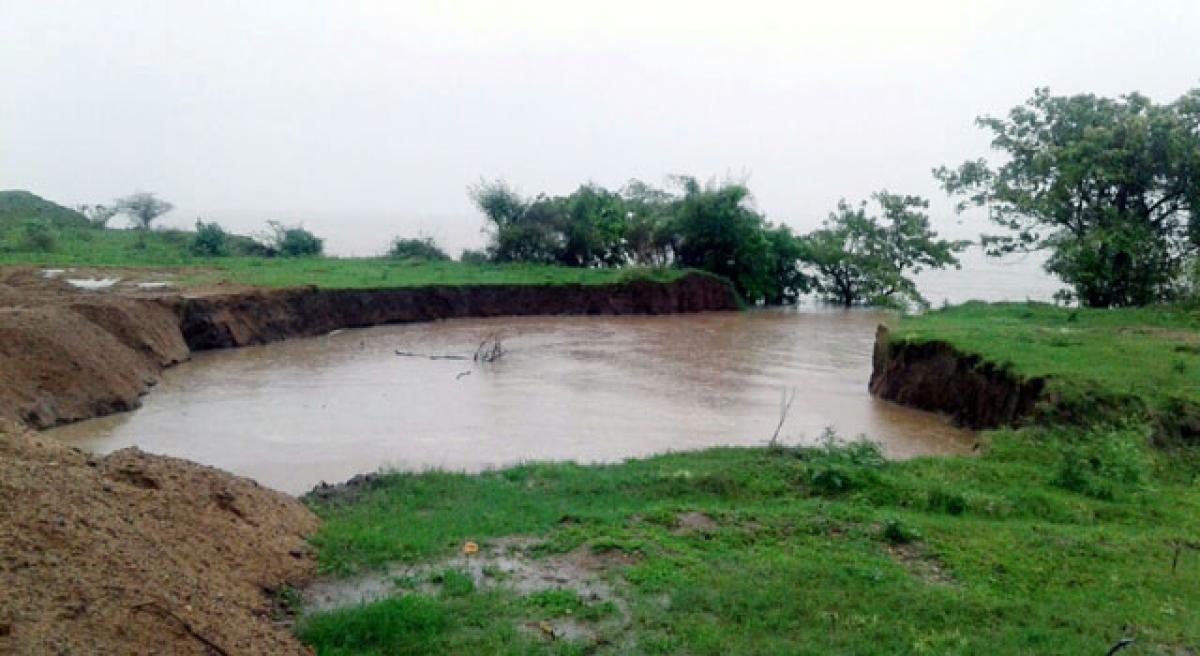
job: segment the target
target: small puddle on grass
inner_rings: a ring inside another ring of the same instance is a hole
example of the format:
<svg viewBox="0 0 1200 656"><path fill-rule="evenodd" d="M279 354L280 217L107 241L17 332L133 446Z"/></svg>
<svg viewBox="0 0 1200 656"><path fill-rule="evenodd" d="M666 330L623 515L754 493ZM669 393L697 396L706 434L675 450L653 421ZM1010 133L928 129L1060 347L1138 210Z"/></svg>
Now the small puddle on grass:
<svg viewBox="0 0 1200 656"><path fill-rule="evenodd" d="M630 617L628 605L616 592L610 569L634 563L633 557L621 552L596 552L586 545L568 553L533 556L535 549L543 544L541 540L525 537L506 537L483 543L477 553L459 555L438 561L419 564L398 564L379 571L346 578L323 577L313 582L304 591L305 613L320 613L414 593L437 595L441 588L436 579L446 571L455 571L470 577L477 590L502 589L523 596L557 590L571 591L586 605L611 604L616 611L614 619L592 622L570 617L548 619L531 617L521 627L544 638L578 641L596 639L602 630L627 626Z"/></svg>

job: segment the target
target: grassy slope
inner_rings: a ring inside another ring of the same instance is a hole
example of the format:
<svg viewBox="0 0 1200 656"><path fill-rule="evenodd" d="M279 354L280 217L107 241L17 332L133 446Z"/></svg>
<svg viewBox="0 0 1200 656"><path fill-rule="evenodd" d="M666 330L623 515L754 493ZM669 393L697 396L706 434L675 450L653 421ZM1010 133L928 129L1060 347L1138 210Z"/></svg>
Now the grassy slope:
<svg viewBox="0 0 1200 656"><path fill-rule="evenodd" d="M550 615L530 599L493 592L446 589L309 619L299 630L322 654L450 652L846 653L1099 654L1125 635L1138 641L1127 653L1177 653L1200 647L1200 552L1184 547L1174 568L1174 544L1200 545L1200 480L1192 466L1148 447L1149 428L1130 421L1114 428L1038 428L992 433L990 450L980 457L883 462L865 447L810 449L721 449L669 455L608 466L535 464L474 476L434 473L390 475L360 500L348 505L314 505L326 521L316 540L325 570L340 574L393 562L427 562L451 555L464 540L485 541L507 535L540 535L549 551L622 549L637 559L634 565L614 571L632 613L632 626L595 644L543 643L512 628ZM1196 336L1189 314L1166 310L1079 314L1060 332L1070 313L1044 308L972 306L907 321L899 329L910 338L943 338L1010 362L1023 373L1057 375L1063 384L1110 385L1147 394L1192 394L1195 380L1175 372L1176 346ZM674 529L678 514L699 511L718 522L715 529L683 534ZM1168 360L1139 366L1136 356Z"/></svg>

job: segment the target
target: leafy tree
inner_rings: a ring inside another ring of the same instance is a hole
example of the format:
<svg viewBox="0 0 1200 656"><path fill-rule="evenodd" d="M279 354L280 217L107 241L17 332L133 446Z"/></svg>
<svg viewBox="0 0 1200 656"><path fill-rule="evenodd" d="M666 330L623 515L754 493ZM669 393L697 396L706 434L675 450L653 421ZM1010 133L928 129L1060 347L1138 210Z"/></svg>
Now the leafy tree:
<svg viewBox="0 0 1200 656"><path fill-rule="evenodd" d="M684 190L683 196L674 203L673 225L678 240L675 249L676 263L681 266L698 268L729 278L742 296L751 301L779 296L773 287L772 273L773 256L771 242L765 234L763 217L749 206L750 192L743 184L729 184L702 186L692 177L680 177L679 181Z"/></svg>
<svg viewBox="0 0 1200 656"><path fill-rule="evenodd" d="M635 179L630 181L622 190L625 212L624 233L623 238L627 257L635 263L644 266L667 266L673 262L678 241L674 225L674 209L678 198L672 194Z"/></svg>
<svg viewBox="0 0 1200 656"><path fill-rule="evenodd" d="M771 228L769 224L764 233L770 246L771 259L768 264L770 282L764 295L764 301L768 304L796 303L800 294L809 289L809 281L802 271L799 264L804 252L802 243L786 224Z"/></svg>
<svg viewBox="0 0 1200 656"><path fill-rule="evenodd" d="M986 207L992 221L1007 232L984 237L983 243L993 255L1022 251L1050 250L1046 268L1073 288L1067 296L1093 307L1140 305L1173 298L1200 240L1200 219L1195 215L1200 199L1200 90L1193 90L1171 104L1159 105L1136 93L1113 99L1092 95L1054 96L1042 87L1024 105L1013 108L1005 118L980 117L977 124L993 133L992 148L1007 155L1007 162L994 168L982 159L964 163L956 169L940 168L933 172L948 192L961 197L960 210L973 205Z"/></svg>
<svg viewBox="0 0 1200 656"><path fill-rule="evenodd" d="M156 198L154 194L150 193L139 192L115 201L116 213L125 214L133 220L138 228L145 230L149 228L152 222L160 216L172 210L174 205L166 201Z"/></svg>
<svg viewBox="0 0 1200 656"><path fill-rule="evenodd" d="M620 266L626 262L624 239L626 212L623 199L620 195L593 184L586 184L565 198L545 201L558 206L562 216L564 239L559 261L565 265L581 267L602 266Z"/></svg>
<svg viewBox="0 0 1200 656"><path fill-rule="evenodd" d="M880 305L927 304L907 274L917 273L926 268L941 268L959 265L955 254L968 246L967 242L937 240L937 233L931 230L925 210L929 202L919 197L893 194L882 191L872 195L883 212L884 221L867 214L867 202L854 206L843 200L820 228L803 237L799 247L803 273L807 277L804 287L846 307L859 303Z"/></svg>
<svg viewBox="0 0 1200 656"><path fill-rule="evenodd" d="M214 222L206 223L197 217L195 224L196 231L188 245L188 251L193 255L204 257L221 257L229 255L228 243L228 235L218 223Z"/></svg>
<svg viewBox="0 0 1200 656"><path fill-rule="evenodd" d="M499 262L516 262L521 261L551 263L558 261L562 252L563 241L560 212L542 195L530 202L502 181L482 182L469 190L472 199L484 214L490 224L485 230L491 236L488 251L490 259Z"/></svg>
<svg viewBox="0 0 1200 656"><path fill-rule="evenodd" d="M301 226L287 226L278 221L268 221L268 232L260 237L269 254L290 257L317 256L323 254L324 240L317 237L312 233Z"/></svg>
<svg viewBox="0 0 1200 656"><path fill-rule="evenodd" d="M80 214L84 215L93 227L102 229L106 228L109 221L121 211L117 206L107 206L100 204L91 205L83 204L76 207Z"/></svg>
<svg viewBox="0 0 1200 656"><path fill-rule="evenodd" d="M389 256L393 258L432 261L443 261L451 259L434 241L431 237L413 238L401 238L397 237L392 242L388 252Z"/></svg>

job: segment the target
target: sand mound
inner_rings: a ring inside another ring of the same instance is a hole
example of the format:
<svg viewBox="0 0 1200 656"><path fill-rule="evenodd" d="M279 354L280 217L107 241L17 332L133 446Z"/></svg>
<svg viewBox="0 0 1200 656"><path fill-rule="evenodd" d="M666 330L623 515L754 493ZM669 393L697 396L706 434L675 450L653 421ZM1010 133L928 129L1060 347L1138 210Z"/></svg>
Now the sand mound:
<svg viewBox="0 0 1200 656"><path fill-rule="evenodd" d="M296 500L218 470L180 460L124 450L103 458L89 456L5 424L0 425L0 602L0 653L243 654L303 654L308 653L272 615L272 601L267 591L305 582L316 567L304 536L316 530L318 519Z"/></svg>

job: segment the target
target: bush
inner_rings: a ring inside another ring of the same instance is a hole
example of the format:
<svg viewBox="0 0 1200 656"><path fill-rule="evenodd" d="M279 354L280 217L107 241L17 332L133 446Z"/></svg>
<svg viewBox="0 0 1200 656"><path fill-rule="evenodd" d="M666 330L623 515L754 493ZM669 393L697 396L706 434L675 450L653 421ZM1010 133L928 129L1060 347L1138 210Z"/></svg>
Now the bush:
<svg viewBox="0 0 1200 656"><path fill-rule="evenodd" d="M460 253L459 261L464 264L478 265L487 263L489 260L487 253L481 250L465 249Z"/></svg>
<svg viewBox="0 0 1200 656"><path fill-rule="evenodd" d="M261 238L270 254L287 257L320 256L323 252L323 240L301 226L286 226L277 221L268 221L269 232Z"/></svg>
<svg viewBox="0 0 1200 656"><path fill-rule="evenodd" d="M193 255L205 257L219 257L229 255L227 240L228 235L216 222L206 223L197 218L195 225L197 231L188 244L188 251Z"/></svg>
<svg viewBox="0 0 1200 656"><path fill-rule="evenodd" d="M883 523L882 532L882 537L889 543L894 545L911 543L919 539L920 535L916 530L906 526L898 519L890 518Z"/></svg>
<svg viewBox="0 0 1200 656"><path fill-rule="evenodd" d="M392 258L432 261L445 261L450 259L449 255L444 252L430 237L416 238L403 238L397 237L392 242L387 255Z"/></svg>
<svg viewBox="0 0 1200 656"><path fill-rule="evenodd" d="M1148 429L1143 427L1118 427L1094 430L1074 439L1063 437L1057 445L1059 462L1053 484L1064 489L1102 500L1113 500L1121 486L1135 486L1143 482L1148 476L1151 462L1147 451Z"/></svg>
<svg viewBox="0 0 1200 656"><path fill-rule="evenodd" d="M37 252L48 252L55 249L57 242L57 235L49 222L42 220L30 220L23 223L20 245L21 250Z"/></svg>

